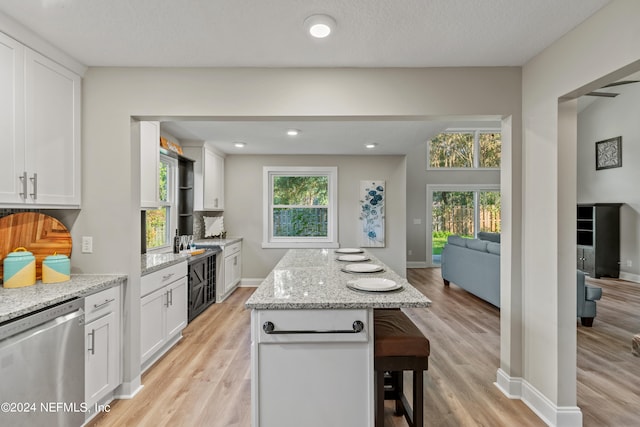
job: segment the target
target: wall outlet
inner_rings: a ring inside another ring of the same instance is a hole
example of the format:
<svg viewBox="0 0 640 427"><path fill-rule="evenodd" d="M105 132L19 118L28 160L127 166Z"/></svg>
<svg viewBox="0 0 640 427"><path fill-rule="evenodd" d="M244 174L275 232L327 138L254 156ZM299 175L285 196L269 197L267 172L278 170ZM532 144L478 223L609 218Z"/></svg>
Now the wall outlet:
<svg viewBox="0 0 640 427"><path fill-rule="evenodd" d="M632 267L632 260L627 260L626 262L626 266L628 267Z"/></svg>
<svg viewBox="0 0 640 427"><path fill-rule="evenodd" d="M81 248L82 253L92 253L93 251L93 245L92 236L82 236L82 250Z"/></svg>
<svg viewBox="0 0 640 427"><path fill-rule="evenodd" d="M412 255L412 251L410 248L408 251L408 255L411 256Z"/></svg>
<svg viewBox="0 0 640 427"><path fill-rule="evenodd" d="M413 219L413 224L416 225L420 225L422 222L420 218L415 218L417 219Z"/></svg>

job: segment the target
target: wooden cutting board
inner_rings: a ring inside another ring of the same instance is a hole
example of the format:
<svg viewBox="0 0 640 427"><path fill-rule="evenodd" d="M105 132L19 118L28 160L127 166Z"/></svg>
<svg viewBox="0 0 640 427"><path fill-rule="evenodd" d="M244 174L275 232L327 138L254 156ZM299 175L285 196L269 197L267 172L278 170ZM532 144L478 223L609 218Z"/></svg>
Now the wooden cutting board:
<svg viewBox="0 0 640 427"><path fill-rule="evenodd" d="M4 260L7 254L19 247L24 247L36 257L36 280L42 279L42 262L46 256L56 254L70 256L72 249L72 241L70 233L62 223L56 219L45 214L33 212L27 212L13 214L0 219L0 259ZM3 276L3 266L0 262L0 281Z"/></svg>

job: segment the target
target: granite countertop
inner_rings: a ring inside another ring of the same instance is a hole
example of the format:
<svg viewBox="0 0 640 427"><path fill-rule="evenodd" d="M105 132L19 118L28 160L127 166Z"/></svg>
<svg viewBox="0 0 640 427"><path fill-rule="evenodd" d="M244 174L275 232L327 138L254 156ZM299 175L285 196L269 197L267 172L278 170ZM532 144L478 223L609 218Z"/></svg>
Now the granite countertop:
<svg viewBox="0 0 640 427"><path fill-rule="evenodd" d="M0 287L0 323L19 317L66 300L78 297L84 297L125 282L127 275L82 275L72 275L70 280L65 282L44 284L39 280L35 285L19 288L6 288Z"/></svg>
<svg viewBox="0 0 640 427"><path fill-rule="evenodd" d="M207 247L205 252L197 255L193 255L186 253L179 254L169 253L164 253L142 254L141 257L141 275L143 276L181 262L185 261L194 260L221 252L220 247Z"/></svg>
<svg viewBox="0 0 640 427"><path fill-rule="evenodd" d="M243 237L228 237L223 239L217 238L208 238L196 240L195 239L194 243L196 247L205 247L218 246L224 248L224 246L233 244L237 242L242 241Z"/></svg>
<svg viewBox="0 0 640 427"><path fill-rule="evenodd" d="M370 274L354 274L340 271L348 263L335 260L337 256L333 249L290 249L244 305L248 308L264 310L295 309L336 309L426 307L432 302L405 280L365 250L365 255L371 258L370 262L381 265L385 268L385 272ZM347 287L347 282L366 277L372 277L390 279L403 286L403 290L388 292L365 292L353 290Z"/></svg>

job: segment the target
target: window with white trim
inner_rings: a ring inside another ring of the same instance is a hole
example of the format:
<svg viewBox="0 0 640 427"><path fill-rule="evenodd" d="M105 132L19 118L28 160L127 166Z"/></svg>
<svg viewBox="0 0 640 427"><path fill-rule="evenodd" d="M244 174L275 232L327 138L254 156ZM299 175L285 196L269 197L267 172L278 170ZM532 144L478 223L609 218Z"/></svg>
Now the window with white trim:
<svg viewBox="0 0 640 427"><path fill-rule="evenodd" d="M159 209L146 210L146 247L148 251L165 250L171 247L171 230L177 229L177 204L176 200L177 178L177 172L178 164L177 160L160 153L159 174Z"/></svg>
<svg viewBox="0 0 640 427"><path fill-rule="evenodd" d="M263 167L263 248L293 248L338 247L337 236L337 167Z"/></svg>
<svg viewBox="0 0 640 427"><path fill-rule="evenodd" d="M449 130L439 134L427 141L427 169L499 169L501 158L501 131L494 129L472 129L470 130Z"/></svg>

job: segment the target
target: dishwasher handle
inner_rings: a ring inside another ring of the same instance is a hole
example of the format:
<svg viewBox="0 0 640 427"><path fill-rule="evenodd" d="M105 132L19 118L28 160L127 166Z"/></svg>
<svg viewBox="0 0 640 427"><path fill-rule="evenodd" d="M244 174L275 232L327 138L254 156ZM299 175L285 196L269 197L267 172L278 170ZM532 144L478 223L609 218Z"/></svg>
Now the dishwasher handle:
<svg viewBox="0 0 640 427"><path fill-rule="evenodd" d="M263 331L267 334L271 335L276 334L353 334L362 332L364 329L364 325L362 321L357 320L352 323L352 329L348 330L275 330L275 326L272 322L268 321L264 322L263 327Z"/></svg>

